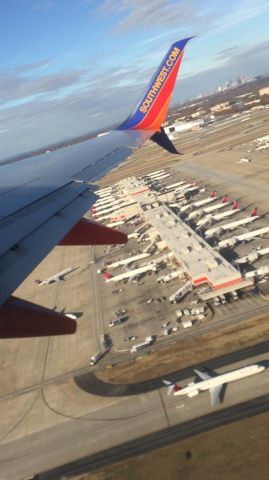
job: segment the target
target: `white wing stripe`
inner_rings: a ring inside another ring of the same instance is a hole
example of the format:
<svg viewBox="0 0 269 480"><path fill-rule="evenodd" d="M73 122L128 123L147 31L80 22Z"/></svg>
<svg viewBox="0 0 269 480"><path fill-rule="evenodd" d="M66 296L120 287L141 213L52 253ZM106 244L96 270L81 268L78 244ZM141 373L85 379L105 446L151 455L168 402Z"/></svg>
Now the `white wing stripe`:
<svg viewBox="0 0 269 480"><path fill-rule="evenodd" d="M88 191L80 195L67 206L61 210L57 216L53 216L32 232L18 244L18 248L14 250L8 250L5 254L0 257L0 304L4 302L22 281L49 252L68 232L71 228L83 215L96 200L96 195Z"/></svg>
<svg viewBox="0 0 269 480"><path fill-rule="evenodd" d="M60 189L32 204L18 211L14 214L0 221L1 240L0 247L0 255L1 255L20 241L56 213L63 208L80 194L88 188L82 184L77 184L73 182L65 187Z"/></svg>

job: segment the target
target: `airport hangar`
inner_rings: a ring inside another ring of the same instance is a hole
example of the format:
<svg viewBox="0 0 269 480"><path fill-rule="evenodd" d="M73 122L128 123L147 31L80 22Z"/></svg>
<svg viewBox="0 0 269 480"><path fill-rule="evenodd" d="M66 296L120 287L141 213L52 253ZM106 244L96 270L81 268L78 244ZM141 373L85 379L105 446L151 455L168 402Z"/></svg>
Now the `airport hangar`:
<svg viewBox="0 0 269 480"><path fill-rule="evenodd" d="M173 254L176 260L189 278L191 279L193 287L200 287L198 293L201 300L206 301L219 295L224 294L253 285L253 281L244 279L239 270L232 265L183 221L166 205L159 201L159 197L143 180L136 177L130 177L120 181L117 185L124 200L123 208L114 206L114 214L108 213L113 207L109 206L107 215L98 218L103 221L107 218L112 218L115 226L126 218L139 212L144 219L144 221L154 227L148 233L153 235L153 241L158 233L162 240ZM120 209L120 216L116 213ZM108 225L113 227L113 222Z"/></svg>

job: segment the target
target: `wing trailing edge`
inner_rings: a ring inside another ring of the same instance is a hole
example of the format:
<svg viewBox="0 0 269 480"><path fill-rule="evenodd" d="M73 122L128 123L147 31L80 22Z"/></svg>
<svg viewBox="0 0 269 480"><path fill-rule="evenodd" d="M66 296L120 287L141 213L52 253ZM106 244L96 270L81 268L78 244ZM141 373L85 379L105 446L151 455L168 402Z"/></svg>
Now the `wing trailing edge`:
<svg viewBox="0 0 269 480"><path fill-rule="evenodd" d="M56 335L62 335L75 333L76 329L76 323L73 319L49 309L33 303L14 297L10 297L0 308L0 338L2 339L36 337Z"/></svg>
<svg viewBox="0 0 269 480"><path fill-rule="evenodd" d="M124 233L112 228L97 223L86 219L82 218L69 232L59 243L60 246L83 245L102 245L123 244L128 242L128 236Z"/></svg>

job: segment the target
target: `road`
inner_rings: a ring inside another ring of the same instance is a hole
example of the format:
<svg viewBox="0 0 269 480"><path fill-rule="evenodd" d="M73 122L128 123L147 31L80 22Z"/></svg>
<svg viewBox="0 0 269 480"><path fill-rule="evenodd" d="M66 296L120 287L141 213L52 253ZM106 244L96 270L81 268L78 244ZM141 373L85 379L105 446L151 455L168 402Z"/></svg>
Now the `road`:
<svg viewBox="0 0 269 480"><path fill-rule="evenodd" d="M93 372L111 364L115 365L126 362L130 357L129 352L110 353L93 368L88 366L72 370L63 374L53 376L46 379L42 376L41 381L37 382L4 394L0 395L0 401L6 400L28 393L40 390L44 387L53 384L60 384L62 381L74 378L78 386L89 393L112 396L120 394L117 385L116 388L103 386L101 381L97 382ZM184 332L179 336L173 339L177 342L196 337L214 330L238 323L269 312L269 301L252 310L231 316L229 314L207 325L201 325L188 332ZM267 342L266 342L220 357L221 361L216 363L216 359L212 362L216 366L223 366L242 358L247 358L245 351L249 357L266 351ZM149 348L152 350L158 350L170 344L171 344L171 337L165 337ZM132 386L130 390L126 390L126 385L120 385L124 394L138 394L140 387L138 383L134 391ZM151 384L152 388L156 388L158 380L154 380L141 387L147 390ZM96 335L96 348L98 348L99 332L102 327L99 326ZM176 373L180 375L184 371L184 375L196 366L194 366ZM131 357L141 356L141 351ZM94 311L98 314L99 308L95 306ZM48 355L49 342L48 341L47 354ZM44 371L45 371L46 362L45 360ZM93 383L95 386L92 391ZM98 322L101 321L98 316Z"/></svg>
<svg viewBox="0 0 269 480"><path fill-rule="evenodd" d="M67 469L88 467L100 465L104 456L107 463L113 461L174 441L185 433L189 435L218 426L220 421L227 422L268 409L269 381L269 372L229 385L225 398L225 403L211 413L208 392L192 399L181 399L167 396L159 378L143 384L109 386L97 381L86 366L94 346L98 347L102 325L102 317L95 323L100 307L96 283L93 273L89 273L88 267L92 260L89 249L72 247L72 264L79 266L79 272L70 273L68 281L38 289L31 278L27 279L23 287L32 300L52 308L56 305L60 309L65 307L67 311L80 313L77 335L72 337L2 342L1 365L2 369L0 435L1 448L0 453L1 475L4 480L17 480L39 472L53 469L60 465L68 465L61 473L67 475ZM197 175L224 186L234 194L236 189L250 201L259 201L268 207L267 165L261 154L257 166L254 161L244 167L235 164L241 152L218 152L206 160L206 156L191 156L212 141L217 149L225 147L229 135L234 132L232 144L262 134L264 127L255 128L249 136L244 133L250 122L245 122L244 130L240 131L240 126L230 125L213 134L205 130L199 142L193 141L197 134L191 133L179 139L179 143L190 152L173 166L180 169L181 175ZM111 183L111 179L124 178L127 172L140 174L174 162L175 159L153 146L135 154L127 166L117 170L103 181ZM208 365L220 371L235 368L257 361L269 359L269 346L264 342L253 347L211 360ZM60 256L55 248L48 260L39 266L40 275L45 278L71 265L69 251L64 249ZM234 316L230 315L216 316L211 325L205 325L186 333L180 338L185 339L232 323L244 321L247 312L234 312ZM167 376L171 380L189 382L194 379L190 367ZM129 354L117 352L103 360L102 366L126 361ZM160 349L172 341L168 338L156 343L152 348ZM255 306L257 315L268 312L268 305ZM136 162L136 156L148 151L147 161ZM253 185L254 168L260 183Z"/></svg>
<svg viewBox="0 0 269 480"><path fill-rule="evenodd" d="M93 326L95 342L95 354L103 350L103 346L101 342L101 337L104 333L103 328L102 307L101 305L100 290L97 283L97 277L96 273L95 268L89 269L89 274L91 277L91 283L93 287L93 292L92 290L91 295L93 306L93 316L94 314L93 322ZM94 266L94 247L90 247L90 263Z"/></svg>
<svg viewBox="0 0 269 480"><path fill-rule="evenodd" d="M96 455L105 450L135 441L142 446L148 435L155 436L162 444L166 444L159 432L169 433L167 441L177 438L169 435L185 422L193 421L194 430L187 430L195 433L197 418L205 417L205 423L201 424L201 430L207 428L207 414L212 413L208 392L203 393L191 399L167 396L166 388L162 387L160 378L156 386L148 391L145 384L136 394L130 395L126 392L119 391L118 396L108 397L94 395L80 390L71 379L56 385L47 385L41 391L33 392L2 402L1 412L4 417L12 411L16 411L16 421L8 425L9 431L3 424L0 455L1 473L5 480L17 480L31 474L45 471L92 455ZM255 397L269 396L269 370L264 373L229 384L225 396L224 404L217 406L216 414L229 421L229 408L249 400L256 401ZM266 352L247 359L250 350L244 352L244 359L222 367L218 367L219 372L225 371L255 362L269 360L268 346L264 343L259 347ZM189 370L167 377L185 383L193 381L193 374ZM241 411L241 407L234 411L234 420ZM218 421L215 417L212 425L218 426ZM215 359L216 364L220 364L222 359ZM214 359L209 365L214 367Z"/></svg>
<svg viewBox="0 0 269 480"><path fill-rule="evenodd" d="M152 171L169 166L175 167L177 163L180 170L186 159L195 164L197 157L192 156L193 154L214 152L218 150L240 145L244 142L249 142L260 136L268 134L268 110L252 114L250 119L242 123L238 118L230 122L216 124L197 131L179 133L174 142L177 149L185 155L175 161L169 154L162 151L158 146L150 144L135 152L128 163L122 164L121 168L115 169L104 177L100 182L103 187L108 186L126 177L134 175L144 175ZM143 161L143 155L147 155L147 162ZM213 156L212 154L207 156L210 161Z"/></svg>

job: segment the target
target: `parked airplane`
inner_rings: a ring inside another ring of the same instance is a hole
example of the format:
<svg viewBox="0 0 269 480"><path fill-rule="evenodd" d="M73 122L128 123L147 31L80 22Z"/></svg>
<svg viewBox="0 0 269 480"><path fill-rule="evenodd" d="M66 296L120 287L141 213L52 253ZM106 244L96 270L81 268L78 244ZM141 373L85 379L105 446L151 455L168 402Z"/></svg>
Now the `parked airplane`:
<svg viewBox="0 0 269 480"><path fill-rule="evenodd" d="M221 203L216 204L216 205L204 208L200 208L193 211L188 215L188 219L190 220L196 218L196 217L200 217L207 213L209 213L212 211L217 210L223 208L229 204L227 198L227 196L224 196ZM216 198L212 197L213 200Z"/></svg>
<svg viewBox="0 0 269 480"><path fill-rule="evenodd" d="M235 201L231 210L228 210L224 212L217 214L209 214L207 215L203 218L197 221L196 225L201 228L203 226L208 226L223 219L233 215L239 212L240 210L238 207L239 205L237 201ZM216 204L219 205L221 204Z"/></svg>
<svg viewBox="0 0 269 480"><path fill-rule="evenodd" d="M202 200L190 203L188 203L182 207L180 209L180 213L183 213L187 211L188 210L192 210L201 206L204 205L208 204L216 200L217 198L217 193L216 191L212 191L209 197L206 198Z"/></svg>
<svg viewBox="0 0 269 480"><path fill-rule="evenodd" d="M259 217L257 214L257 207L252 211L250 216L240 220L226 224L210 229L205 232L205 236L208 238L219 235L223 232L230 231L231 231L238 228L237 227L250 223L258 219Z"/></svg>
<svg viewBox="0 0 269 480"><path fill-rule="evenodd" d="M257 249L251 252L247 255L239 258L235 260L235 263L241 265L239 264L244 264L246 263L251 264L255 262L256 260L262 256L267 255L269 254L269 248L265 248L261 249Z"/></svg>
<svg viewBox="0 0 269 480"><path fill-rule="evenodd" d="M162 126L165 121L177 75L183 56L185 47L190 38L186 38L172 44L156 72L145 93L130 116L116 129L96 138L42 155L16 162L1 162L0 167L0 286L0 338L10 338L45 335L74 333L76 329L76 322L58 313L16 298L10 295L18 286L51 250L56 245L94 245L124 243L128 240L127 235L89 220L82 217L97 200L95 192L97 187L91 184L131 155L134 150L150 139L171 153L178 154L177 150L167 136ZM102 193L111 194L112 188Z"/></svg>
<svg viewBox="0 0 269 480"><path fill-rule="evenodd" d="M56 282L62 281L64 280L66 275L77 269L79 267L69 267L64 270L60 272L59 272L52 276L42 281L41 280L37 280L35 281L39 286L46 285Z"/></svg>
<svg viewBox="0 0 269 480"><path fill-rule="evenodd" d="M231 237L227 239L223 240L218 243L218 249L220 249L228 247L232 247L241 242L247 242L252 240L255 238L262 237L267 233L269 232L269 227L262 227L262 228L252 231L248 232L244 234Z"/></svg>
<svg viewBox="0 0 269 480"><path fill-rule="evenodd" d="M231 371L223 374L219 374L213 371L209 373L194 369L194 371L201 381L193 382L183 387L177 384L173 384L169 381L163 380L164 384L168 387L168 394L174 393L174 395L185 395L191 398L197 395L202 391L209 390L211 403L213 407L219 402L221 401L221 396L224 386L229 383L238 380L263 372L266 368L264 365L255 364L248 366Z"/></svg>

